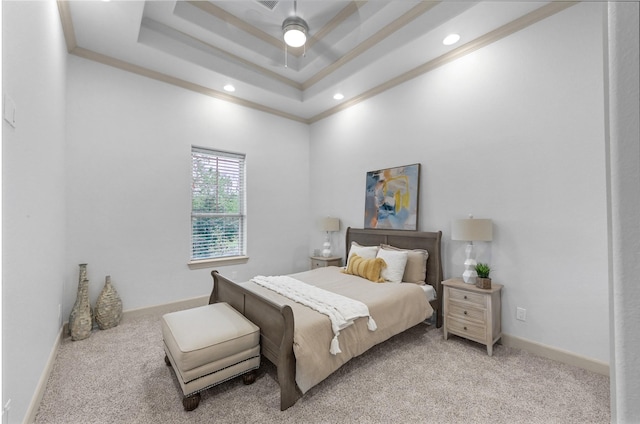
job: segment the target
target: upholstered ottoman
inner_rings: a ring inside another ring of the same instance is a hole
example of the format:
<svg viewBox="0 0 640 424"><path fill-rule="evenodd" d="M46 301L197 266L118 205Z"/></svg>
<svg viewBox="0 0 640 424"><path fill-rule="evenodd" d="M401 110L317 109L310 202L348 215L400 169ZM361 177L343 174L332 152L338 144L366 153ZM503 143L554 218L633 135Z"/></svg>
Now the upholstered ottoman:
<svg viewBox="0 0 640 424"><path fill-rule="evenodd" d="M183 403L185 410L190 411L198 407L200 399L200 392L220 383L242 375L245 384L254 383L256 375L255 370L260 366L260 329L227 303L216 303L208 305L167 314L162 317L162 328L166 364L172 366L184 394Z"/></svg>

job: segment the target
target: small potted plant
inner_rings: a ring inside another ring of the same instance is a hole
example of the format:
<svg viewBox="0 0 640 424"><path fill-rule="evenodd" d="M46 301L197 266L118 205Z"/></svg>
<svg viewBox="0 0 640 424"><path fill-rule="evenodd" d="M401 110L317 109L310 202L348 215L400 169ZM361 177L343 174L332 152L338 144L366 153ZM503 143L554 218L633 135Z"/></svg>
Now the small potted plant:
<svg viewBox="0 0 640 424"><path fill-rule="evenodd" d="M491 270L489 265L485 263L478 263L475 267L476 272L478 276L476 279L476 287L483 289L491 289L491 280L489 276Z"/></svg>

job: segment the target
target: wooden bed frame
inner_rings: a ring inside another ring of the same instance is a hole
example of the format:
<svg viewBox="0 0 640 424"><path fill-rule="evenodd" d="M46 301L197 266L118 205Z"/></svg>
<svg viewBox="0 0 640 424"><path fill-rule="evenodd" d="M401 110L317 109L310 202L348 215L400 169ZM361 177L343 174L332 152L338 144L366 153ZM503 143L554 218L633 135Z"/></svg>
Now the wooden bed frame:
<svg viewBox="0 0 640 424"><path fill-rule="evenodd" d="M302 396L295 382L296 362L293 350L294 319L291 307L287 305L280 306L246 289L240 285L224 277L215 270L211 272L215 284L208 303L227 302L261 329L261 354L276 366L281 393L281 410L285 410L294 404ZM429 252L427 268L427 283L433 286L437 294L437 299L431 302L436 318L437 327L442 326L442 293L441 232L422 232L394 230L357 229L348 228L346 232L346 247L345 254L348 254L352 240L362 245L375 245L386 244L405 249L423 249Z"/></svg>

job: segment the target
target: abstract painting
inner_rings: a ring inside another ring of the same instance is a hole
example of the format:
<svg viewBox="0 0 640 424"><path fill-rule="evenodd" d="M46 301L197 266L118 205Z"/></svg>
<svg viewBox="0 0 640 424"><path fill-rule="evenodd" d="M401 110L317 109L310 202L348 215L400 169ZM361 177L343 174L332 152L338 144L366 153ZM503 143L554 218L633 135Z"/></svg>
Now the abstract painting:
<svg viewBox="0 0 640 424"><path fill-rule="evenodd" d="M409 165L367 172L366 181L365 216L364 228L373 229L386 229L417 230L419 184L420 164Z"/></svg>

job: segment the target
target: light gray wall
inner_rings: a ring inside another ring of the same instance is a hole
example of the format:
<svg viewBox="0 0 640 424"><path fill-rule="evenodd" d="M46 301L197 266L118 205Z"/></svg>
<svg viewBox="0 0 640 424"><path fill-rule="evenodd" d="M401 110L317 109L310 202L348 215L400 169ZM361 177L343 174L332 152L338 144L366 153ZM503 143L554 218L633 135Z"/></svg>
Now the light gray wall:
<svg viewBox="0 0 640 424"><path fill-rule="evenodd" d="M495 281L505 284L503 325L507 333L608 362L606 218L601 14L597 4L581 4L476 53L312 126L310 135L306 126L228 104L70 56L67 80L64 75L66 57L55 3L3 2L3 90L17 102L19 126L14 130L3 123L3 404L11 397L10 423L22 420L59 331L58 304L64 305L64 321L75 298L78 262L88 262L94 301L106 275L111 274L127 310L209 293L208 270L188 271L188 216L183 216L188 197L188 153L191 143L248 153L250 233L260 235L249 240L249 264L221 268L243 280L256 273L284 273L308 267L307 253L322 244L322 235L315 227L316 218L328 215L341 217L343 226L362 226L365 172L372 169L418 162L423 164L420 224L422 230L443 229L446 277L461 274L464 244L448 240L450 220L470 213L495 220L495 241L480 246L479 256L490 260L495 269ZM527 323L515 321L515 305L528 308ZM69 106L67 146L65 142L65 104ZM632 392L618 393L628 407ZM334 246L342 251L341 237L335 236ZM156 208L157 215L148 214L148 204Z"/></svg>
<svg viewBox="0 0 640 424"><path fill-rule="evenodd" d="M607 363L609 359L607 272L607 234L603 84L603 4L585 3L573 7L465 57L311 126L311 209L316 216L331 215L340 217L344 226L363 226L365 175L367 171L421 162L419 229L443 231L445 278L462 275L465 243L450 241L450 222L471 213L480 218L491 218L494 222L494 241L480 244L477 259L491 261L494 282L504 284L502 325L505 333ZM515 319L516 306L528 309L525 323ZM312 232L312 244L321 245L323 235Z"/></svg>
<svg viewBox="0 0 640 424"><path fill-rule="evenodd" d="M20 2L4 1L2 5L3 33L2 78L3 95L12 98L16 105L16 127L12 128L6 121L2 120L2 238L2 406L12 399L7 422L21 422L31 401L53 347L61 326L58 309L62 301L64 279L65 201L65 158L64 154L66 53L56 2Z"/></svg>
<svg viewBox="0 0 640 424"><path fill-rule="evenodd" d="M222 272L244 281L257 274L281 274L307 269L309 260L307 255L309 218L309 170L308 126L228 103L80 58L70 56L68 81L67 212L67 240L65 314L70 311L77 287L77 263L88 263L91 300L95 301L108 274L121 297L125 310L134 309L209 294L212 288L211 269L190 270L187 265L190 253L191 145L246 154L247 207L248 225L247 253L250 258L248 264L218 267Z"/></svg>

